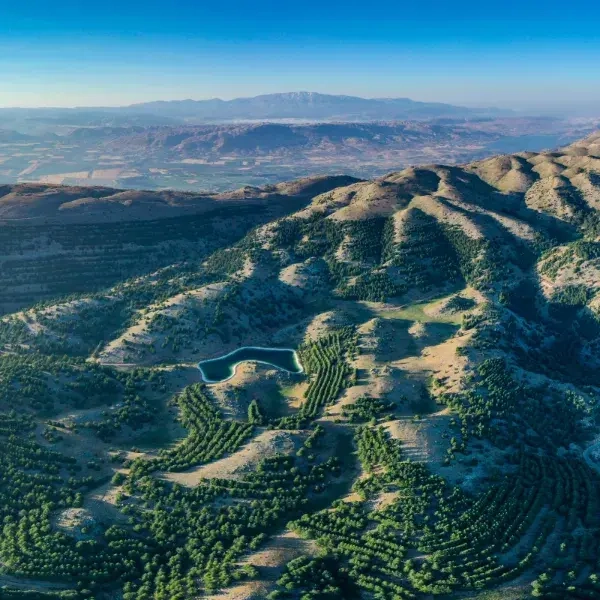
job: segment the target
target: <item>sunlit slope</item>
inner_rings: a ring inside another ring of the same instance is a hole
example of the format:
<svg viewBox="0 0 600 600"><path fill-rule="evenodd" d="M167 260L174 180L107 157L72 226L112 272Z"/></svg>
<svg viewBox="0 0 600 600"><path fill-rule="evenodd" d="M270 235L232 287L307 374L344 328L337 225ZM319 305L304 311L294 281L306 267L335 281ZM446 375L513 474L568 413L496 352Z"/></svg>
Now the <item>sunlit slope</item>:
<svg viewBox="0 0 600 600"><path fill-rule="evenodd" d="M166 243L157 235L174 220L153 220L162 263L106 280L93 291L44 288L44 303L24 287L21 305L0 320L0 443L3 447L0 552L0 583L45 598L123 598L129 600L208 598L358 598L368 600L488 598L599 599L600 466L599 453L600 337L600 151L595 137L554 153L503 156L463 166L424 165L371 181L300 181L261 191L245 189L231 194L231 216L206 221L192 236L185 217ZM231 380L203 386L196 363L249 345L296 349L304 371L297 375L252 362L240 364Z"/></svg>
<svg viewBox="0 0 600 600"><path fill-rule="evenodd" d="M353 180L347 177L316 177L264 188L246 188L225 194L204 195L170 191L154 192L40 185L31 184L0 187L0 313L52 297L102 289L133 276L146 274L173 263L206 256L217 249L236 242L253 227L303 207L315 194Z"/></svg>

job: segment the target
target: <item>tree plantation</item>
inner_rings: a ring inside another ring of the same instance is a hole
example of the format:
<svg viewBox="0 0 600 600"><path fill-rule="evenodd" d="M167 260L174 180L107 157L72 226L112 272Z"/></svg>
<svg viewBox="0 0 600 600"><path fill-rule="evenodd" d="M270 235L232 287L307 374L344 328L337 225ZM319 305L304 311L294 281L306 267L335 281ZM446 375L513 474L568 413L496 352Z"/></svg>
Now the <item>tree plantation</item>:
<svg viewBox="0 0 600 600"><path fill-rule="evenodd" d="M429 165L393 173L373 181L326 178L294 182L269 189L246 188L210 201L210 209L194 213L189 206L207 200L168 193L163 218L125 217L121 220L96 220L85 209L82 218L1 224L0 421L0 599L249 600L258 598L307 600L600 599L600 243L598 217L600 147L595 137L553 153L522 153L456 166ZM105 191L82 190L82 206L93 205ZM217 376L205 378L197 367L217 362Z"/></svg>

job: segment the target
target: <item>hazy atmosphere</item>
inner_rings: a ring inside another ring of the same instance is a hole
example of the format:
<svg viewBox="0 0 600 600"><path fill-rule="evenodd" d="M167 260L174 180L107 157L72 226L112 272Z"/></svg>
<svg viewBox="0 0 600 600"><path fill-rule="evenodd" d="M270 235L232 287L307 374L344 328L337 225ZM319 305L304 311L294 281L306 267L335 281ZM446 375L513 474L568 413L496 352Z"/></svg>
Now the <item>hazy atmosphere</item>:
<svg viewBox="0 0 600 600"><path fill-rule="evenodd" d="M260 0L217 3L176 0L172 2L77 2L32 0L28 2L3 2L0 6L0 106L112 106L155 100L227 98L300 90L371 97L409 97L416 100L509 107L525 111L589 113L600 99L600 41L598 35L600 7L590 0L575 0L567 5L556 0L520 2L509 0L501 5L469 0L456 3L433 0L415 3L383 2L369 3L309 0L298 5Z"/></svg>
<svg viewBox="0 0 600 600"><path fill-rule="evenodd" d="M284 1L0 0L0 600L600 600L600 3L589 1Z"/></svg>

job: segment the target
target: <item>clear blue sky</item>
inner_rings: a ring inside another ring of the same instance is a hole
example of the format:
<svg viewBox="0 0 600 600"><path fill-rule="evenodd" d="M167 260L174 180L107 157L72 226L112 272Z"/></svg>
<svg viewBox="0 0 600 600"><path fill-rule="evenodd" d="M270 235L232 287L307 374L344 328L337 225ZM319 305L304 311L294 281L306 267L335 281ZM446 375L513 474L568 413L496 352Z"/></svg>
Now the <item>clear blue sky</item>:
<svg viewBox="0 0 600 600"><path fill-rule="evenodd" d="M119 105L149 100L248 96L263 93L303 90L374 97L393 96L468 104L550 108L565 105L600 105L600 2L593 0L482 0L342 1L334 0L271 1L201 0L102 0L0 0L0 106L36 106Z"/></svg>

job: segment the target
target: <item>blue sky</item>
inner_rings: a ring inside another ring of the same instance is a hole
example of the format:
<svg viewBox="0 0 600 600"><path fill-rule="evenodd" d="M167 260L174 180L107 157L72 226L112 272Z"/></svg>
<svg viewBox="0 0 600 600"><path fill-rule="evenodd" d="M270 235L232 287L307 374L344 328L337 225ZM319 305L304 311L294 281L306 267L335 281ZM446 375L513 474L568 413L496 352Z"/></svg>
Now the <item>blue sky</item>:
<svg viewBox="0 0 600 600"><path fill-rule="evenodd" d="M600 105L600 3L589 0L536 0L462 1L414 0L410 2L304 0L299 2L171 0L123 1L0 0L0 106L35 106L118 105L157 99L232 97L284 91L304 90L367 96L405 96L419 100L546 109L568 106Z"/></svg>

